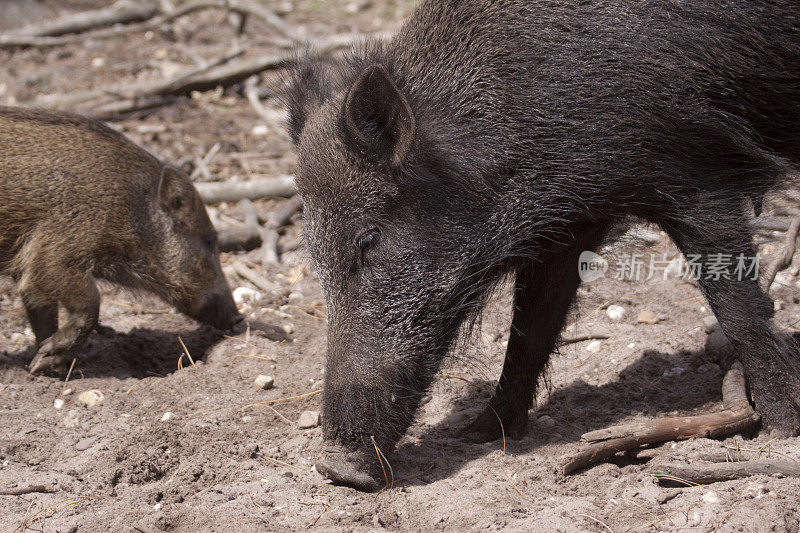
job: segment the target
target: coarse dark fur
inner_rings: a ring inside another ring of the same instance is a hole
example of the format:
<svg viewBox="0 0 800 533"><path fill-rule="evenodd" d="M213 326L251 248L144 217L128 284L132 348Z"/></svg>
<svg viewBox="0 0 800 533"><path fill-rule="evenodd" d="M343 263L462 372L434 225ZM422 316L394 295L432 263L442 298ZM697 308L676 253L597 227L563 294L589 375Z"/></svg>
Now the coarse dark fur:
<svg viewBox="0 0 800 533"><path fill-rule="evenodd" d="M614 225L634 217L660 224L686 255L698 254L707 262L711 253L755 255L746 220L768 190L781 186L800 161L800 12L795 1L663 1L426 0L391 41L365 43L337 66L309 58L298 65L289 97L291 135L299 150L297 184L305 202L308 242L328 302L328 349L323 421L325 438L336 445L331 459L320 461L317 467L334 480L366 489L377 488L380 471L376 447L387 454L410 424L420 400L463 321L483 305L485 295L507 273L516 276L513 323L504 367L494 399L470 429L479 441L500 437L499 415L507 434L523 434L537 381L553 349L579 282L577 265L579 252L597 248ZM800 358L797 346L771 325L772 303L754 280L702 279L699 284L747 369L757 408L770 428L792 435L800 429Z"/></svg>
<svg viewBox="0 0 800 533"><path fill-rule="evenodd" d="M95 279L104 279L127 287L153 292L191 317L226 330L239 318L216 252L216 234L196 190L184 173L163 163L116 132L98 122L70 114L0 107L0 274L9 274L16 279L39 349L29 368L33 372L57 370L72 359L98 321L99 299ZM58 304L67 311L66 320L58 327Z"/></svg>

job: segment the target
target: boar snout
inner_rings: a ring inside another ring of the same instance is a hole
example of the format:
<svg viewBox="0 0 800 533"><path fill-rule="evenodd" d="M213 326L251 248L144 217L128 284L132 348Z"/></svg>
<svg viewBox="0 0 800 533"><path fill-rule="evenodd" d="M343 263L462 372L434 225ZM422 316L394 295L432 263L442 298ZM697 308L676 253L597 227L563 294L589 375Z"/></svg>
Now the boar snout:
<svg viewBox="0 0 800 533"><path fill-rule="evenodd" d="M393 474L389 465L390 457L398 441L410 424L424 388L413 385L404 379L405 369L392 366L368 365L356 358L346 360L346 364L328 364L326 382L323 398L322 428L326 446L326 453L317 463L317 470L336 484L347 485L363 491L374 491L393 481ZM344 362L342 357L337 359L339 363Z"/></svg>
<svg viewBox="0 0 800 533"><path fill-rule="evenodd" d="M230 290L226 285L224 289L220 288L205 292L198 300L197 305L193 306L192 312L186 313L196 320L214 327L221 330L228 330L244 319L244 315L240 314L237 309Z"/></svg>
<svg viewBox="0 0 800 533"><path fill-rule="evenodd" d="M370 457L365 457L365 452L348 452L336 445L330 444L326 447L323 457L315 463L317 471L335 484L348 486L366 492L375 492L385 485L387 481L384 477L375 453Z"/></svg>

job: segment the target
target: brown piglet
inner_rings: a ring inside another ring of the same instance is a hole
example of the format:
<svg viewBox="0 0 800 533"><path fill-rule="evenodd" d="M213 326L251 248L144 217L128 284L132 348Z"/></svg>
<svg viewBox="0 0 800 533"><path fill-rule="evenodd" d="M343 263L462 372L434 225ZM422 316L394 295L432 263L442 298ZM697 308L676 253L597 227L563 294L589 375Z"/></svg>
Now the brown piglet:
<svg viewBox="0 0 800 533"><path fill-rule="evenodd" d="M39 349L29 366L30 373L61 370L77 354L91 331L97 327L100 301L96 280L103 279L130 289L152 292L192 318L223 330L228 329L241 319L221 269L216 246L216 233L194 186L183 172L162 162L115 131L94 120L70 114L0 106L0 274L10 275L17 283ZM59 324L58 305L65 309L64 320Z"/></svg>

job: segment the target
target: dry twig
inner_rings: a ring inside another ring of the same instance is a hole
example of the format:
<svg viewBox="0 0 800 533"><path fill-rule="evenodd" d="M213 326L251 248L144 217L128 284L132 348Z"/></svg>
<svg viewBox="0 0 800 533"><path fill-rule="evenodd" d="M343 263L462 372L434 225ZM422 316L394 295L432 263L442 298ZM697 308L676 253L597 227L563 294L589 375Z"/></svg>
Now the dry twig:
<svg viewBox="0 0 800 533"><path fill-rule="evenodd" d="M49 493L56 492L56 487L51 484L42 484L40 485L33 485L12 489L0 489L0 496L17 496L34 493Z"/></svg>
<svg viewBox="0 0 800 533"><path fill-rule="evenodd" d="M679 479L695 484L707 484L738 479L760 474L767 475L779 475L789 477L800 477L800 464L789 461L779 461L757 460L755 461L740 461L703 464L692 464L686 465L670 464L660 465L654 468L651 475L661 481L672 481Z"/></svg>

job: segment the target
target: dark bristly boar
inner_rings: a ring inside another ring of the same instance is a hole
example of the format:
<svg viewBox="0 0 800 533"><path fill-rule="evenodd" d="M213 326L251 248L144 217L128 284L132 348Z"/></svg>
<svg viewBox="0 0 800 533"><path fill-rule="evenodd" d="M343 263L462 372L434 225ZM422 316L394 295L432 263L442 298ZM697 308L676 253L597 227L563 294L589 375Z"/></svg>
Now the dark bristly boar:
<svg viewBox="0 0 800 533"><path fill-rule="evenodd" d="M75 355L98 322L99 296L95 281L101 278L130 288L152 292L191 317L222 329L229 329L240 317L221 269L216 249L216 235L196 190L184 173L163 163L116 132L98 122L75 115L0 107L0 274L9 274L16 279L39 349L29 367L31 373L62 369ZM66 310L66 320L58 326L58 305Z"/></svg>
<svg viewBox="0 0 800 533"><path fill-rule="evenodd" d="M327 299L329 323L323 426L332 451L316 466L333 481L373 490L385 483L377 449L387 456L412 421L420 401L464 321L475 317L492 288L507 274L515 275L514 312L505 362L494 399L470 428L471 437L484 441L500 437L499 417L508 436L524 434L537 381L546 366L579 283L578 256L601 245L611 227L637 217L660 225L684 252L708 264L714 254L755 256L746 217L760 211L761 197L799 167L800 155L800 12L796 1L666 1L424 0L396 36L386 43L365 43L339 65L309 58L298 65L289 95L291 133L300 153L297 183L305 202L308 243ZM772 304L754 279L701 278L699 285L746 368L756 404L768 428L795 435L800 427L800 359L798 347L771 324Z"/></svg>

